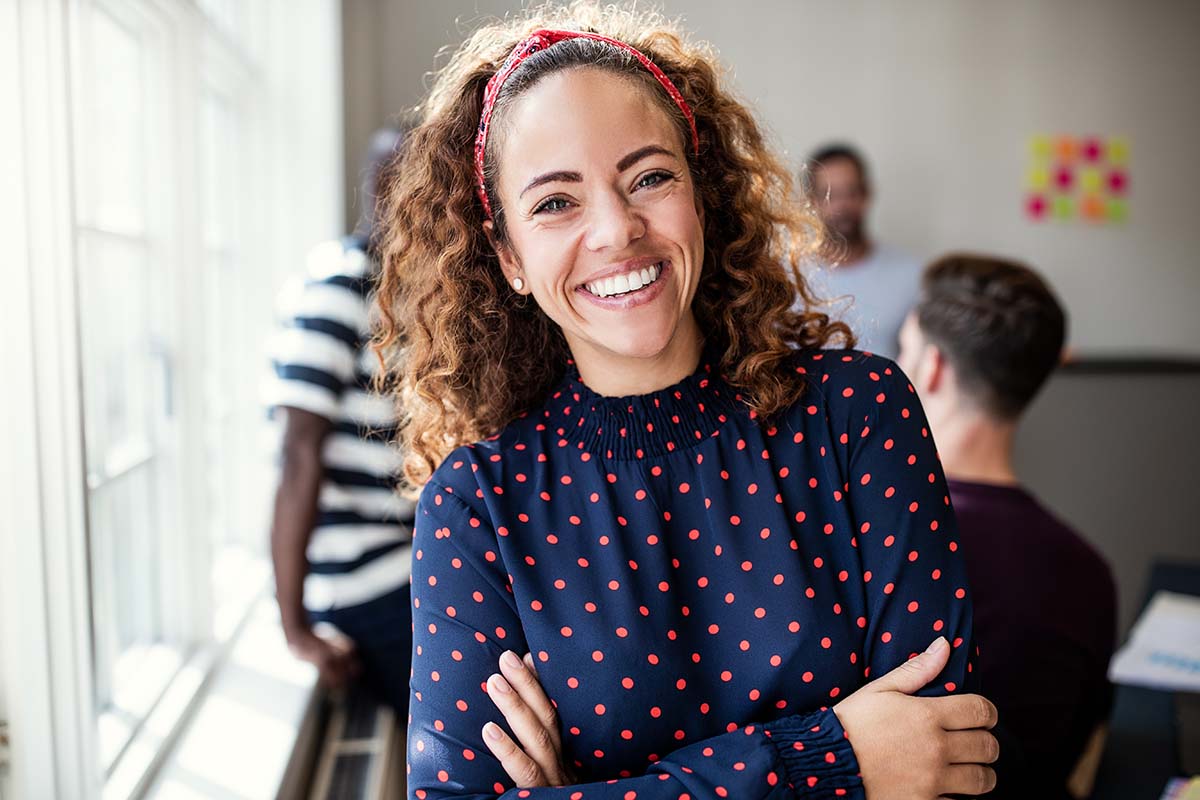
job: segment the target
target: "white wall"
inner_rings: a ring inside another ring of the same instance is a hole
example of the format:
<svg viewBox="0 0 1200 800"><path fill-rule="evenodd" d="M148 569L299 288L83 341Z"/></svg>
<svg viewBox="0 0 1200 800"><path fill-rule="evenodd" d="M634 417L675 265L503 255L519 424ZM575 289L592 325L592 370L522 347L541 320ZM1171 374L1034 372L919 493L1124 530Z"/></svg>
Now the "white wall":
<svg viewBox="0 0 1200 800"><path fill-rule="evenodd" d="M1119 0L1011 0L1001 4L948 0L849 0L839 3L786 0L667 0L667 13L683 15L688 29L717 46L738 87L797 165L812 147L832 137L859 143L871 160L878 190L873 226L878 235L925 258L954 247L986 250L1024 258L1048 274L1072 313L1072 342L1083 354L1200 354L1200 317L1192 308L1200 297L1200 229L1193 219L1200 208L1200 156L1194 143L1199 126L1200 4L1161 0L1133 4ZM458 43L480 18L520 8L517 0L345 0L347 175L354 175L370 129L419 100L439 46ZM1027 142L1036 133L1127 135L1132 145L1130 222L1116 227L1026 222L1022 207Z"/></svg>

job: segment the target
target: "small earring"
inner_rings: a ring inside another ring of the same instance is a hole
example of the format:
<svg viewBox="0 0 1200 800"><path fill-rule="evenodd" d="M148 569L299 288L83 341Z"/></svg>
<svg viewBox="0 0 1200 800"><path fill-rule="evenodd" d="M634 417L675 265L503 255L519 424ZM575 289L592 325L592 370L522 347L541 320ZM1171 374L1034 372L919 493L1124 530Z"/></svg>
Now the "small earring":
<svg viewBox="0 0 1200 800"><path fill-rule="evenodd" d="M518 276L513 279L512 285L515 291L519 292L523 290L524 286L524 280Z"/></svg>

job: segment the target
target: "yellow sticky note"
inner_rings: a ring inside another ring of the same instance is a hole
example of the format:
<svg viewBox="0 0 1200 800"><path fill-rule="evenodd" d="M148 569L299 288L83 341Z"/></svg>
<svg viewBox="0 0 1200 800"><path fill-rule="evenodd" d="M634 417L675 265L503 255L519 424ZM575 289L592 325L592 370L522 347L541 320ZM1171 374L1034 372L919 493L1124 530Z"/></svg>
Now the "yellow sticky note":
<svg viewBox="0 0 1200 800"><path fill-rule="evenodd" d="M1034 191L1041 191L1047 189L1049 185L1049 171L1043 167L1035 166L1028 170L1026 178L1027 188Z"/></svg>
<svg viewBox="0 0 1200 800"><path fill-rule="evenodd" d="M1108 140L1107 145L1107 158L1110 163L1115 164L1124 164L1128 161L1129 153L1129 141L1124 137L1113 137Z"/></svg>
<svg viewBox="0 0 1200 800"><path fill-rule="evenodd" d="M1031 137L1029 145L1031 158L1040 161L1048 161L1051 155L1052 150L1050 137L1043 135L1036 135Z"/></svg>

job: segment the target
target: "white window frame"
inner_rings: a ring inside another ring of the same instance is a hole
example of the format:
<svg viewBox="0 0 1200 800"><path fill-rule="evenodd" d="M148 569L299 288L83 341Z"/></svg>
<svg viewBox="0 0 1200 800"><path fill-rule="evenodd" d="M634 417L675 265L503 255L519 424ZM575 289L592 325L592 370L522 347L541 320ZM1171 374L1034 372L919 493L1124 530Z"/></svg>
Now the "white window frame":
<svg viewBox="0 0 1200 800"><path fill-rule="evenodd" d="M0 608L6 709L10 725L12 771L6 788L13 797L92 797L98 795L91 678L90 661L90 631L84 495L77 327L72 303L59 302L75 293L72 237L62 235L74 221L70 165L67 23L66 4L23 1L1 7L0 51L8 62L0 73L6 107L20 110L0 124L0 152L5 174L13 177L0 192L0 233L11 248L16 268L4 270L11 287L0 295L0 332L12 378L0 419L0 451L12 467L0 483L0 501L11 512L12 529L0 536Z"/></svg>
<svg viewBox="0 0 1200 800"><path fill-rule="evenodd" d="M166 737L157 719L155 749L143 753L142 768L105 785L97 754L95 664L86 498L76 241L79 149L73 135L79 82L77 54L81 15L98 4L161 26L171 52L162 101L171 104L168 129L148 144L196 155L198 91L207 78L232 87L255 70L271 101L259 109L250 143L261 178L259 230L248 239L262 268L247 287L266 313L246 333L256 339L267 331L275 291L303 265L303 255L313 242L342 233L340 32L337 0L321 0L302 9L287 0L255 0L250 12L274 23L257 31L263 55L259 65L238 56L242 40L210 22L195 0L13 0L0 5L0 102L15 112L0 119L0 240L9 245L0 300L0 346L8 380L0 398L0 502L7 511L0 535L0 720L9 722L10 752L0 749L0 797L133 797L143 792L181 727L202 701L205 687L227 643L214 642L210 536L194 522L170 538L160 568L185 599L166 611L171 630L184 640L201 641L157 705L155 713L175 712ZM180 309L194 296L204 245L197 225L177 222L199 217L199 175L195 159L172 158L170 179L179 186L164 213L177 225L162 256L181 266L172 292ZM174 390L181 420L197 420L200 397L194 372L180 365ZM180 424L176 451L185 455L203 450L199 425ZM193 353L202 331L194 315L178 326L180 352ZM196 493L179 495L178 519L200 519ZM202 477L203 463L181 461L185 483ZM265 535L265 518L248 521ZM311 175L295 168L315 162Z"/></svg>

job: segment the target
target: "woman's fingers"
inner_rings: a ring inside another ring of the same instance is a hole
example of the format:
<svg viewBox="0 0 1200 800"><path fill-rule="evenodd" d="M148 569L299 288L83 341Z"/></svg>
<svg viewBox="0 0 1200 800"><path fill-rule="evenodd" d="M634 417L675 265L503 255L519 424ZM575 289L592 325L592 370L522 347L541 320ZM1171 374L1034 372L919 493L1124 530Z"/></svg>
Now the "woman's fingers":
<svg viewBox="0 0 1200 800"><path fill-rule="evenodd" d="M974 796L986 794L994 789L996 785L996 775L994 769L978 764L955 764L947 767L942 774L944 784L940 790L943 795L963 795Z"/></svg>
<svg viewBox="0 0 1200 800"><path fill-rule="evenodd" d="M486 745L518 788L528 788L549 785L541 767L515 744L509 736L495 722L488 722L483 729L483 738Z"/></svg>
<svg viewBox="0 0 1200 800"><path fill-rule="evenodd" d="M504 717L516 737L524 756L530 759L536 764L547 783L538 785L565 785L566 781L554 739L534 711L506 679L501 674L494 674L487 680L487 693Z"/></svg>
<svg viewBox="0 0 1200 800"><path fill-rule="evenodd" d="M909 695L914 694L935 679L944 668L949 659L951 649L945 637L938 636L924 652L906 661L887 673L874 679L858 690L872 692L894 691Z"/></svg>
<svg viewBox="0 0 1200 800"><path fill-rule="evenodd" d="M998 721L998 712L993 703L980 695L968 694L964 695L932 698L922 698L923 702L928 702L935 711L936 718L943 730L958 731L979 728L992 729Z"/></svg>
<svg viewBox="0 0 1200 800"><path fill-rule="evenodd" d="M561 749L561 741L556 710L543 689L537 677L536 671L530 669L531 660L527 654L525 662L512 651L505 651L500 660L501 673L518 693L525 704L530 707L550 737L557 757Z"/></svg>
<svg viewBox="0 0 1200 800"><path fill-rule="evenodd" d="M952 764L991 764L998 760L1000 753L1000 748L996 737L986 730L964 730L962 731L950 731L945 734L947 742L946 755L948 762Z"/></svg>

